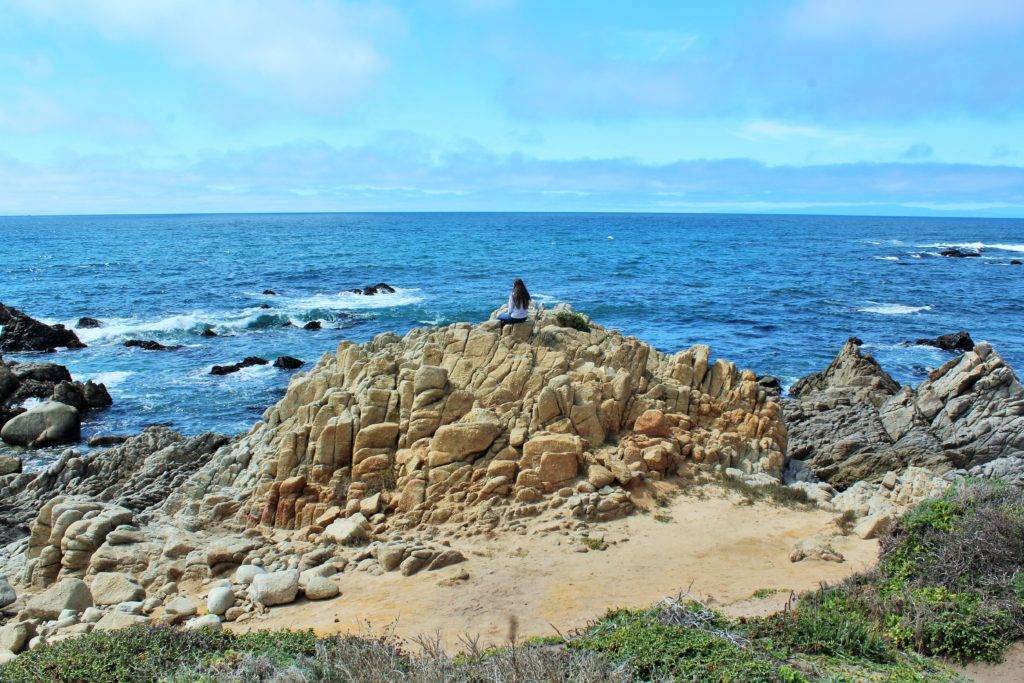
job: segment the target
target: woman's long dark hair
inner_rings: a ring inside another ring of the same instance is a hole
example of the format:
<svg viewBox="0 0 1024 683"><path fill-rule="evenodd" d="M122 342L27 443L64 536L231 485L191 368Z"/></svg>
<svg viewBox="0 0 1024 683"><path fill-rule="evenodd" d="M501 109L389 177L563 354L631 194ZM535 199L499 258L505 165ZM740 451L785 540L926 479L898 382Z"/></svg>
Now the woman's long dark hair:
<svg viewBox="0 0 1024 683"><path fill-rule="evenodd" d="M530 301L530 295L524 283L521 279L516 279L513 284L512 297L513 303L519 308L527 308Z"/></svg>

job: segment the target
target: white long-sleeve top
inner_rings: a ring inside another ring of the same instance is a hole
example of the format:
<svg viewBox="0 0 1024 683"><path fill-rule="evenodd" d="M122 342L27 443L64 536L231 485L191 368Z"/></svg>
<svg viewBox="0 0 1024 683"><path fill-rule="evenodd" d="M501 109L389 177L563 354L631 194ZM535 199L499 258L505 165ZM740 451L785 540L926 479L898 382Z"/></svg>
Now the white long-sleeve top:
<svg viewBox="0 0 1024 683"><path fill-rule="evenodd" d="M507 306L510 317L517 319L524 319L528 317L528 309L524 308L516 307L513 297L510 293Z"/></svg>

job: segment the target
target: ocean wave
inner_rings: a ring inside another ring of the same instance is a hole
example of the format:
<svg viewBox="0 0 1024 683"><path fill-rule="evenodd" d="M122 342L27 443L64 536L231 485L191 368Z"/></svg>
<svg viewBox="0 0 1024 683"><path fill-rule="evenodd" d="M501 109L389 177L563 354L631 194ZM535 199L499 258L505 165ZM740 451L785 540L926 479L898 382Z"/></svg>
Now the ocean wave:
<svg viewBox="0 0 1024 683"><path fill-rule="evenodd" d="M868 306L862 307L857 309L859 312L883 315L908 315L931 310L932 306L908 306L904 304L868 302Z"/></svg>
<svg viewBox="0 0 1024 683"><path fill-rule="evenodd" d="M892 261L896 262L900 261L900 257L896 256L874 256L873 258L877 260Z"/></svg>
<svg viewBox="0 0 1024 683"><path fill-rule="evenodd" d="M123 383L134 372L128 371L105 371L107 372L84 373L86 380L105 385L109 389L115 387Z"/></svg>
<svg viewBox="0 0 1024 683"><path fill-rule="evenodd" d="M1024 244L1000 243L989 243L977 241L975 242L945 242L916 245L921 248L949 249L953 248L966 249L976 251L993 250L1015 252L1024 252Z"/></svg>
<svg viewBox="0 0 1024 683"><path fill-rule="evenodd" d="M420 303L425 299L418 288L396 288L394 293L382 293L368 296L348 291L344 291L333 294L322 293L296 298L284 296L277 297L283 305L286 310L295 311L326 310L362 310L388 308L393 308Z"/></svg>
<svg viewBox="0 0 1024 683"><path fill-rule="evenodd" d="M282 296L276 298L277 307L271 308L252 306L236 311L209 311L199 310L147 321L129 318L104 318L102 328L74 329L80 339L87 344L114 343L129 338L155 335L173 337L185 334L200 334L209 327L219 334L228 334L259 330L278 328L289 323L299 327L313 319L327 324L348 318L348 312L401 307L421 302L424 298L418 289L397 289L394 293L369 296L347 292L332 294L319 294L295 298ZM63 321L68 327L74 328L75 320Z"/></svg>

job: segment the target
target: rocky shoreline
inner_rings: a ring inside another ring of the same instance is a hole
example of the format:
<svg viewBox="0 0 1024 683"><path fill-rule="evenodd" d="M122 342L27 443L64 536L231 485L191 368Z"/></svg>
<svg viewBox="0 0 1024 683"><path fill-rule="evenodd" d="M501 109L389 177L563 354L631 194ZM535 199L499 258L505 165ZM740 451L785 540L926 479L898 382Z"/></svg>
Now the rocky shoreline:
<svg viewBox="0 0 1024 683"><path fill-rule="evenodd" d="M901 387L851 338L828 368L797 382L783 399L772 384L698 346L670 355L593 323L548 310L523 324L501 328L496 321L412 330L403 337L386 333L363 345L344 342L308 371L294 376L285 395L246 433L232 438L209 433L190 439L158 426L110 448L82 455L70 449L43 472L0 474L0 578L0 661L37 645L97 629L153 622L220 629L227 622L257 621L273 607L300 599L334 600L348 572L413 575L468 562L459 540L481 535L515 534L542 518L550 533L577 534L646 508L652 496L726 478L751 489L778 490L853 520L858 537L874 538L903 511L966 475L1024 482L1024 389L993 348L982 341L936 370L917 388ZM792 561L841 561L827 535L800 540L793 549ZM52 398L71 393L75 385L63 380L50 389Z"/></svg>

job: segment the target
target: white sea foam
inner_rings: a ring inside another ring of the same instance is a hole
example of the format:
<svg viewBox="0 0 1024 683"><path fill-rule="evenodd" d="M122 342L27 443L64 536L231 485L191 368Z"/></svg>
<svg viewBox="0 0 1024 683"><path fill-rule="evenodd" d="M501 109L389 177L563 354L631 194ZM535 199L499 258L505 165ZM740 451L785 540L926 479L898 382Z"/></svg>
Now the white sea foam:
<svg viewBox="0 0 1024 683"><path fill-rule="evenodd" d="M946 242L916 245L922 248L927 248L948 249L953 248L966 249L975 251L992 250L1016 252L1024 252L1024 244L1000 243L988 243L977 241L975 242Z"/></svg>
<svg viewBox="0 0 1024 683"><path fill-rule="evenodd" d="M103 384L109 389L117 386L123 383L127 378L133 374L131 371L108 371L106 372L99 372L85 375L86 380L90 380L94 382Z"/></svg>
<svg viewBox="0 0 1024 683"><path fill-rule="evenodd" d="M883 315L906 315L931 310L931 306L910 306L892 303L888 303L868 302L868 306L862 307L857 309L859 312Z"/></svg>
<svg viewBox="0 0 1024 683"><path fill-rule="evenodd" d="M261 327L276 327L288 320L298 327L310 320L310 313L316 311L356 311L400 307L421 302L424 298L418 289L396 289L395 293L385 293L369 296L348 292L292 298L283 296L276 298L277 306L273 308L249 307L235 311L221 311L217 312L200 310L177 314L154 320L143 320L128 318L104 318L102 327L74 330L80 339L87 344L111 343L130 338L158 334L171 335L190 332L198 333L210 326L218 333L235 333ZM65 321L66 326L73 327L75 321ZM321 315L317 315L322 322L330 322Z"/></svg>
<svg viewBox="0 0 1024 683"><path fill-rule="evenodd" d="M300 298L280 297L285 309L294 312L301 312L319 309L334 310L360 310L390 308L421 303L424 299L418 288L396 288L395 293L382 293L368 296L348 291L344 291L333 294L321 293Z"/></svg>
<svg viewBox="0 0 1024 683"><path fill-rule="evenodd" d="M873 258L877 260L890 261L898 262L901 259L897 256L874 256Z"/></svg>

